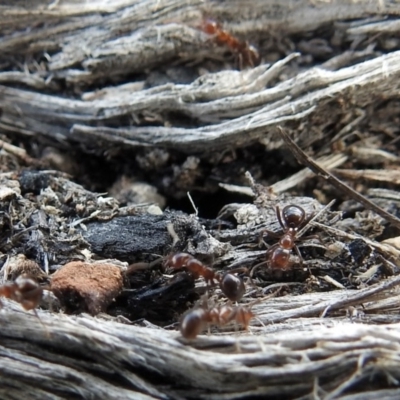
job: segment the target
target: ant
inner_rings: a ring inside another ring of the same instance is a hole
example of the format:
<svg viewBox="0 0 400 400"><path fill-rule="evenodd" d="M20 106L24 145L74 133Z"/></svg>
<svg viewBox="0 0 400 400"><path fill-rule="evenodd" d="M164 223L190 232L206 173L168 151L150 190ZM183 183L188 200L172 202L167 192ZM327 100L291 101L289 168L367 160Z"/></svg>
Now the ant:
<svg viewBox="0 0 400 400"><path fill-rule="evenodd" d="M183 337L187 339L193 339L209 324L213 324L218 326L222 326L234 321L239 324L242 324L247 331L250 322L254 315L250 308L242 306L233 307L226 305L223 306L215 307L210 309L200 308L196 308L188 311L183 316L180 323L180 331Z"/></svg>
<svg viewBox="0 0 400 400"><path fill-rule="evenodd" d="M167 258L166 265L175 269L185 268L191 272L195 279L198 279L201 275L205 280L207 285L214 286L216 281L219 285L220 289L227 298L232 301L239 301L243 296L245 292L245 285L242 278L235 274L245 273L249 274L247 268L238 268L227 272L222 275L205 265L200 261L189 254L185 253L178 253Z"/></svg>
<svg viewBox="0 0 400 400"><path fill-rule="evenodd" d="M0 287L0 296L2 296L17 302L20 303L23 308L28 311L33 310L38 306L42 298L43 294L43 288L38 285L35 281L25 276L21 275L12 283L6 284Z"/></svg>
<svg viewBox="0 0 400 400"><path fill-rule="evenodd" d="M278 243L275 244L268 249L267 254L271 268L285 270L291 265L290 258L293 248L300 260L300 265L303 265L303 258L295 242L300 239L297 235L300 228L308 224L311 218L306 219L306 213L302 207L295 205L287 205L280 211L279 206L276 207L276 214L279 222L284 232ZM276 236L276 233L272 232L267 232L270 234Z"/></svg>
<svg viewBox="0 0 400 400"><path fill-rule="evenodd" d="M201 29L204 33L215 36L215 40L217 44L221 46L225 45L231 49L235 53L239 55L240 65L241 67L246 66L254 67L260 64L260 57L258 52L255 47L251 45L246 41L241 41L233 36L228 32L222 29L222 25L214 20L209 18L205 18L201 26Z"/></svg>

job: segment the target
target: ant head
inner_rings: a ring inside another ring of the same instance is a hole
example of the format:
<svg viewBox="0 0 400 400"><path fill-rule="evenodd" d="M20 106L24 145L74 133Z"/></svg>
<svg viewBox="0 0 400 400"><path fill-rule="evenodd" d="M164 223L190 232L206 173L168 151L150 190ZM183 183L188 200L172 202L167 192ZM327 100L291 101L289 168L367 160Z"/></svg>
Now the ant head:
<svg viewBox="0 0 400 400"><path fill-rule="evenodd" d="M304 209L298 206L294 205L288 205L283 208L282 213L282 217L284 221L288 228L294 229L298 229L305 219L305 213Z"/></svg>

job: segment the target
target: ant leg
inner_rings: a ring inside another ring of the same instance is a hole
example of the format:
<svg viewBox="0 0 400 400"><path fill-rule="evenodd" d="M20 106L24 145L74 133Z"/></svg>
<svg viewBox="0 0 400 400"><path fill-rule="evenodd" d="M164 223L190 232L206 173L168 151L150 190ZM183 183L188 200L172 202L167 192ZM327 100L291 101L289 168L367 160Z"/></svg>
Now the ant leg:
<svg viewBox="0 0 400 400"><path fill-rule="evenodd" d="M280 244L278 243L275 244L269 247L266 253L267 262L268 261L270 261L272 253L278 248L280 247Z"/></svg>
<svg viewBox="0 0 400 400"><path fill-rule="evenodd" d="M247 276L248 280L247 282L246 280L246 285L247 285L254 289L256 293L256 295L262 294L262 291L260 287L258 286L257 285L252 278L253 277L249 275Z"/></svg>
<svg viewBox="0 0 400 400"><path fill-rule="evenodd" d="M259 248L261 248L263 244L266 248L267 247L267 243L264 241L263 236L265 231L261 231L263 232L260 232L260 236L258 240L258 244L257 244Z"/></svg>
<svg viewBox="0 0 400 400"><path fill-rule="evenodd" d="M300 260L300 267L302 267L304 263L304 260L301 254L297 245L295 245L294 248ZM311 277L312 275L312 273L308 265L307 264L307 269L310 275Z"/></svg>
<svg viewBox="0 0 400 400"><path fill-rule="evenodd" d="M43 328L46 333L46 337L49 338L51 337L50 333L48 329L39 316L36 310L37 309L32 309L32 310L36 317L39 321Z"/></svg>
<svg viewBox="0 0 400 400"><path fill-rule="evenodd" d="M235 352L238 353L242 353L242 350L239 343L238 339L236 339L235 342Z"/></svg>
<svg viewBox="0 0 400 400"><path fill-rule="evenodd" d="M260 233L263 235L266 233L268 234L268 237L275 238L280 238L281 236L282 235L276 232L265 229Z"/></svg>
<svg viewBox="0 0 400 400"><path fill-rule="evenodd" d="M239 70L241 71L243 70L244 62L242 54L240 53L241 52L237 53L238 65Z"/></svg>
<svg viewBox="0 0 400 400"><path fill-rule="evenodd" d="M248 277L249 273L248 268L244 267L237 267L239 268L230 269L232 270L227 270L226 273L233 274L240 274L247 275Z"/></svg>
<svg viewBox="0 0 400 400"><path fill-rule="evenodd" d="M261 247L261 244L265 244L263 245L268 248L268 246L266 242L264 240L264 234L268 234L268 240L269 238L280 239L281 235L273 231L272 231L265 229L260 232L260 237L258 242L258 246Z"/></svg>
<svg viewBox="0 0 400 400"><path fill-rule="evenodd" d="M255 265L252 269L249 275L251 277L253 277L255 272L259 267L270 263L270 256L273 251L278 247L279 247L279 243L277 243L273 245L267 250L266 255L267 260Z"/></svg>
<svg viewBox="0 0 400 400"><path fill-rule="evenodd" d="M302 267L304 262L304 260L297 245L294 245L294 249L296 253L300 260L300 267Z"/></svg>
<svg viewBox="0 0 400 400"><path fill-rule="evenodd" d="M320 235L319 234L316 234L312 235L301 237L296 240L300 241L304 241L307 240L314 239L318 241L322 244L324 244L322 240Z"/></svg>

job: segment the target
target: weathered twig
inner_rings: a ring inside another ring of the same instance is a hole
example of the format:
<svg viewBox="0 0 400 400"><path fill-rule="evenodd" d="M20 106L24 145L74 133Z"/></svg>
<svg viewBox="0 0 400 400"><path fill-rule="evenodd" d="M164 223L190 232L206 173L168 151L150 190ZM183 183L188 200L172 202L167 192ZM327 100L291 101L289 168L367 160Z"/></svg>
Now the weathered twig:
<svg viewBox="0 0 400 400"><path fill-rule="evenodd" d="M278 132L296 158L300 163L309 167L313 172L327 180L334 186L353 199L364 205L367 209L371 209L388 221L392 225L400 229L400 219L384 210L361 194L357 192L330 173L330 172L313 161L311 157L307 156L300 148L281 127L278 127Z"/></svg>

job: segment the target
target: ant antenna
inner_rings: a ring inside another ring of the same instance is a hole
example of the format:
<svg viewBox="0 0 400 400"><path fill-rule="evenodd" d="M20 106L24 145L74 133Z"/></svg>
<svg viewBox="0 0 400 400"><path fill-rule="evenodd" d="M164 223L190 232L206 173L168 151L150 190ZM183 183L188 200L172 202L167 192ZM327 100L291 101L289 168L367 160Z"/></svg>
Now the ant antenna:
<svg viewBox="0 0 400 400"><path fill-rule="evenodd" d="M266 261L262 261L262 262L257 264L251 269L249 277L253 278L256 270L260 267L267 264L268 263L267 259Z"/></svg>
<svg viewBox="0 0 400 400"><path fill-rule="evenodd" d="M195 216L198 217L198 208L196 207L194 202L190 194L190 192L187 192L187 195L195 212Z"/></svg>

